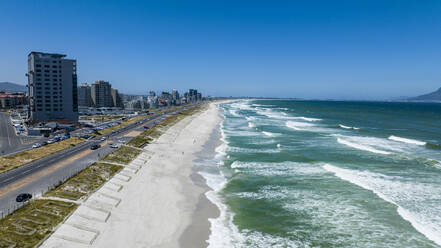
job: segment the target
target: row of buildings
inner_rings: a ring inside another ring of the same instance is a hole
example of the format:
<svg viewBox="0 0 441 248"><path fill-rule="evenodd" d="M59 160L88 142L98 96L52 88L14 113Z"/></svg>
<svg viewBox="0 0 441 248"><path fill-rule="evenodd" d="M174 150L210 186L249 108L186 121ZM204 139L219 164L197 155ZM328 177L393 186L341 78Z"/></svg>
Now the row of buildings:
<svg viewBox="0 0 441 248"><path fill-rule="evenodd" d="M81 107L94 107L98 108L103 107L117 107L122 108L124 107L122 101L121 97L117 90L112 88L110 83L102 80L100 80L91 84L90 86L85 83L78 87L78 105Z"/></svg>
<svg viewBox="0 0 441 248"><path fill-rule="evenodd" d="M64 120L70 122L78 122L78 107L109 108L107 107L134 109L144 109L183 104L194 102L202 100L202 94L195 89L191 89L181 97L176 89L171 92L162 92L159 96L154 92L150 92L148 96L139 95L137 96L120 94L117 89L113 89L110 83L102 80L97 81L89 85L85 83L79 86L77 84L77 67L76 60L72 59L66 59L66 55L58 54L35 52L31 52L28 56L28 71L26 75L28 78L28 117L31 122L54 120Z"/></svg>

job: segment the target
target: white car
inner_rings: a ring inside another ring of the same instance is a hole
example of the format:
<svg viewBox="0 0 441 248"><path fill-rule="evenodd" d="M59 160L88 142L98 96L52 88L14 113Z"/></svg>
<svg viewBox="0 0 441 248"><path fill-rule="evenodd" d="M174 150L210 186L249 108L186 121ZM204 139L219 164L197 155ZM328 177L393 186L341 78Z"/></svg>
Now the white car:
<svg viewBox="0 0 441 248"><path fill-rule="evenodd" d="M106 140L106 137L103 137L99 140L104 141Z"/></svg>
<svg viewBox="0 0 441 248"><path fill-rule="evenodd" d="M118 144L111 144L110 147L113 148L118 148L121 146Z"/></svg>
<svg viewBox="0 0 441 248"><path fill-rule="evenodd" d="M41 147L41 144L37 143L33 145L32 148L37 148Z"/></svg>

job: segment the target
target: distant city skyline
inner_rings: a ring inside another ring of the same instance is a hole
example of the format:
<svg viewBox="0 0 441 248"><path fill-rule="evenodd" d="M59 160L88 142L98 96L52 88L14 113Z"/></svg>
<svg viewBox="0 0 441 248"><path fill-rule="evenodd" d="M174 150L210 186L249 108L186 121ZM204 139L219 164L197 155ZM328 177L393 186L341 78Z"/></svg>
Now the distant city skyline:
<svg viewBox="0 0 441 248"><path fill-rule="evenodd" d="M85 82L90 84L98 80L109 81L120 93L148 95L151 90L158 92L176 89L180 92L193 88L212 96L246 96L376 100L424 94L441 88L441 14L441 1L325 1L303 2L280 1L276 2L258 1L211 2L193 1L178 2L168 1L152 2L90 1L9 1L2 3L0 51L0 80L26 85L27 55L32 51L67 54L77 60L78 85Z"/></svg>

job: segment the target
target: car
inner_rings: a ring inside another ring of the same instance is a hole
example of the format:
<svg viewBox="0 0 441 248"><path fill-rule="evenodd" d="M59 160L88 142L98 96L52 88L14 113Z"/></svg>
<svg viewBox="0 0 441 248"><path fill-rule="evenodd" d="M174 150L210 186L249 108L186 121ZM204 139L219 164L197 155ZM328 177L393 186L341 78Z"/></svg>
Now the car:
<svg viewBox="0 0 441 248"><path fill-rule="evenodd" d="M32 194L26 193L22 193L18 195L17 194L16 201L19 202L25 202L31 199L32 198Z"/></svg>
<svg viewBox="0 0 441 248"><path fill-rule="evenodd" d="M54 143L54 140L50 139L52 140L48 140L47 143L47 144L51 144Z"/></svg>
<svg viewBox="0 0 441 248"><path fill-rule="evenodd" d="M125 141L121 139L117 141L120 143L125 143Z"/></svg>
<svg viewBox="0 0 441 248"><path fill-rule="evenodd" d="M112 144L114 143L110 144L110 147L113 148L118 148L121 146L118 144Z"/></svg>
<svg viewBox="0 0 441 248"><path fill-rule="evenodd" d="M33 145L32 144L32 148L38 148L42 146L41 144L37 143Z"/></svg>
<svg viewBox="0 0 441 248"><path fill-rule="evenodd" d="M101 147L101 145L97 144L95 144L90 147L91 150L95 150Z"/></svg>
<svg viewBox="0 0 441 248"><path fill-rule="evenodd" d="M99 140L104 141L106 140L106 137L100 137L102 138Z"/></svg>
<svg viewBox="0 0 441 248"><path fill-rule="evenodd" d="M145 124L144 129L148 129L150 128L146 125Z"/></svg>

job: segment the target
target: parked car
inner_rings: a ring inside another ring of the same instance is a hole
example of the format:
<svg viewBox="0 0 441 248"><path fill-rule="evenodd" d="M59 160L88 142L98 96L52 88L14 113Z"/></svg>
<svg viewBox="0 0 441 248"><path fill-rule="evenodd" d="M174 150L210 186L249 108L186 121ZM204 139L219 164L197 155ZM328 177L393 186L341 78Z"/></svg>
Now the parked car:
<svg viewBox="0 0 441 248"><path fill-rule="evenodd" d="M47 143L47 144L51 144L54 143L54 140L50 139L52 140L48 140Z"/></svg>
<svg viewBox="0 0 441 248"><path fill-rule="evenodd" d="M100 137L102 138L99 140L104 141L106 140L106 137Z"/></svg>
<svg viewBox="0 0 441 248"><path fill-rule="evenodd" d="M110 144L110 147L113 148L119 148L119 145L117 144L112 144L114 143Z"/></svg>
<svg viewBox="0 0 441 248"><path fill-rule="evenodd" d="M148 129L150 128L146 125L145 124L144 129Z"/></svg>
<svg viewBox="0 0 441 248"><path fill-rule="evenodd" d="M95 150L101 147L101 145L97 144L95 144L90 147L91 150Z"/></svg>
<svg viewBox="0 0 441 248"><path fill-rule="evenodd" d="M16 200L18 202L25 202L31 199L32 197L32 195L28 193L20 193L22 194L17 195Z"/></svg>
<svg viewBox="0 0 441 248"><path fill-rule="evenodd" d="M42 146L41 144L37 143L33 145L32 148L38 148Z"/></svg>

